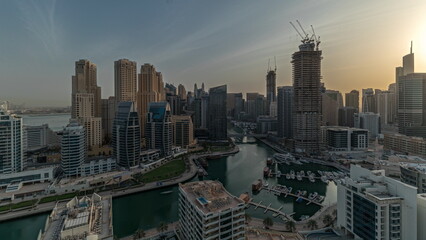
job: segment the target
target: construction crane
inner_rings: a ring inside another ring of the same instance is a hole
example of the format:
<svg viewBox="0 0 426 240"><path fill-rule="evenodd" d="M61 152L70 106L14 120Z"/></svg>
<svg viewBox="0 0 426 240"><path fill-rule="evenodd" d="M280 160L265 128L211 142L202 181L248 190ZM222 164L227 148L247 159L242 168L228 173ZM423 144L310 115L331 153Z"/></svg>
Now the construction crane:
<svg viewBox="0 0 426 240"><path fill-rule="evenodd" d="M276 58L276 56L274 56L275 69L275 73L277 71Z"/></svg>
<svg viewBox="0 0 426 240"><path fill-rule="evenodd" d="M292 26L296 31L301 38L301 42L304 44L310 44L314 45L316 50L318 51L319 49L319 44L321 43L320 38L319 36L316 36L313 26L311 24L312 34L313 35L307 34L303 27L297 19L296 21L301 30L305 35L304 37L301 33L293 23L291 21L290 23Z"/></svg>

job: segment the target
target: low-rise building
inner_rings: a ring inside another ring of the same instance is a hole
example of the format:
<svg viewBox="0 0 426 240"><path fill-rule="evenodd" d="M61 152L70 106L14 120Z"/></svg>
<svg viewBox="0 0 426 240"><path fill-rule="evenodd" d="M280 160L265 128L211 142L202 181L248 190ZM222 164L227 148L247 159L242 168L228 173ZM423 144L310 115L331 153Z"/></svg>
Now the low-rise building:
<svg viewBox="0 0 426 240"><path fill-rule="evenodd" d="M183 239L190 240L199 240L216 239L227 240L231 239L236 240L241 240L245 239L245 205L244 201L230 194L219 181L200 181L198 182L191 182L179 185L180 196L179 197L179 215L180 231Z"/></svg>
<svg viewBox="0 0 426 240"><path fill-rule="evenodd" d="M95 193L90 197L85 196L81 198L75 197L65 205L57 205L53 210L46 221L46 225L43 232L41 229L40 240L57 239L82 239L93 240L100 239L113 240L112 210L112 197L102 197Z"/></svg>
<svg viewBox="0 0 426 240"><path fill-rule="evenodd" d="M412 186L417 187L418 194L419 193L426 193L426 163L421 164L419 163L400 163L401 181Z"/></svg>
<svg viewBox="0 0 426 240"><path fill-rule="evenodd" d="M391 133L385 133L384 136L384 149L400 153L419 156L424 157L426 157L426 141L424 138L418 137L414 137L401 134Z"/></svg>
<svg viewBox="0 0 426 240"><path fill-rule="evenodd" d="M323 126L321 133L322 134L321 138L325 147L329 150L334 151L363 151L368 149L368 143L369 145L368 136L368 130L364 129L351 128L347 127L329 127Z"/></svg>
<svg viewBox="0 0 426 240"><path fill-rule="evenodd" d="M259 134L266 134L269 132L276 132L277 130L277 117L262 115L257 117L257 125L256 132Z"/></svg>
<svg viewBox="0 0 426 240"><path fill-rule="evenodd" d="M117 167L117 163L115 159L111 158L106 158L108 159L101 159L93 160L89 162L83 164L80 168L80 176L86 176L104 173L108 172L115 171Z"/></svg>

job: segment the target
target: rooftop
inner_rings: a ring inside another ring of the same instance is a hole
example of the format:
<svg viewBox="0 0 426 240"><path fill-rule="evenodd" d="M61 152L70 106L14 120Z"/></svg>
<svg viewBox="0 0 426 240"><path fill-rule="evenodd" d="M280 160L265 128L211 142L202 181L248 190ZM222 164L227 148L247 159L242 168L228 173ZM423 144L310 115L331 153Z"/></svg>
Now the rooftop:
<svg viewBox="0 0 426 240"><path fill-rule="evenodd" d="M201 210L204 214L213 213L218 213L225 210L236 207L241 204L244 204L244 201L232 195L228 192L226 190L220 182L216 181L212 181L207 181L191 182L184 184L180 185L181 190L186 194L188 199Z"/></svg>
<svg viewBox="0 0 426 240"><path fill-rule="evenodd" d="M404 163L400 163L400 166L407 169L412 171L416 171L423 174L426 174L426 163L408 163L402 162Z"/></svg>

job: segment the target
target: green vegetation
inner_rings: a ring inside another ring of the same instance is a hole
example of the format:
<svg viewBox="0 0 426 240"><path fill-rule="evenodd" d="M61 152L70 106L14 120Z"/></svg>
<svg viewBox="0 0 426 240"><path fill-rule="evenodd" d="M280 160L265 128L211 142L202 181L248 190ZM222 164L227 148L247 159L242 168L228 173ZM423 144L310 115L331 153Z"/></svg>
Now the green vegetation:
<svg viewBox="0 0 426 240"><path fill-rule="evenodd" d="M135 175L134 177L140 182L147 183L164 180L179 176L180 175L185 171L186 167L183 158L181 158L177 160L173 160L145 174L139 175Z"/></svg>
<svg viewBox="0 0 426 240"><path fill-rule="evenodd" d="M68 199L70 199L78 195L78 192L73 192L75 193L68 193L60 195L50 196L42 198L39 203L45 203L54 201L58 201Z"/></svg>
<svg viewBox="0 0 426 240"><path fill-rule="evenodd" d="M334 221L331 215L327 214L326 214L323 219L323 223L327 226L331 225L335 222Z"/></svg>
<svg viewBox="0 0 426 240"><path fill-rule="evenodd" d="M295 223L294 221L288 221L284 224L286 225L286 229L289 231L294 232L296 228Z"/></svg>
<svg viewBox="0 0 426 240"><path fill-rule="evenodd" d="M3 206L0 207L0 212L7 211L10 209L17 209L27 207L33 206L37 201L38 200L27 200L29 201L25 201L14 204L10 204Z"/></svg>
<svg viewBox="0 0 426 240"><path fill-rule="evenodd" d="M307 222L307 226L312 230L317 229L318 227L318 225L316 221L312 219Z"/></svg>

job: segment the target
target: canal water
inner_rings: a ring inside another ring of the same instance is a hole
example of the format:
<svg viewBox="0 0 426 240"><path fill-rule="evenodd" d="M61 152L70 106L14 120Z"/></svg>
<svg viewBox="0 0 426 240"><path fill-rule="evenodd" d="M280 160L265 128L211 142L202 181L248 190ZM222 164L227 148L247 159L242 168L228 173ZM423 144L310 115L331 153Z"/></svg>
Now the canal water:
<svg viewBox="0 0 426 240"><path fill-rule="evenodd" d="M178 187L174 186L121 197L113 199L113 217L114 233L119 237L131 235L139 228L146 229L155 228L162 222L173 222L178 220ZM221 181L230 193L237 196L245 192L251 193L251 184L256 180L263 177L263 169L266 165L266 159L274 154L273 150L257 140L256 142L239 144L240 151L235 155L209 161L208 175L205 179ZM44 225L48 214L46 213L1 223L0 224L0 239L17 240L35 240L39 231ZM296 203L293 197L278 197L265 191L263 191L253 196L254 201L277 208L283 206L282 212L295 213L293 217L298 220L301 215L312 215L320 208L314 204ZM312 183L307 180L300 181L294 180L287 180L283 177L279 179L271 178L267 180L270 186L280 184L293 187L293 193L300 189L310 192L315 192L326 197L323 204L327 205L336 202L336 186L332 183L326 184L320 181ZM316 164L305 164L303 165L280 165L279 168L282 173L288 172L292 169L296 171L305 170L305 172L309 170L313 171L322 170L330 171L335 169ZM264 214L264 210L259 209L255 210L251 207L246 211L250 216L259 218L272 217L270 213ZM65 119L70 116L61 116L57 128L66 123ZM199 181L198 177L194 177L191 181ZM29 117L24 117L25 122ZM43 120L40 124L47 122ZM36 125L36 121L31 121Z"/></svg>

